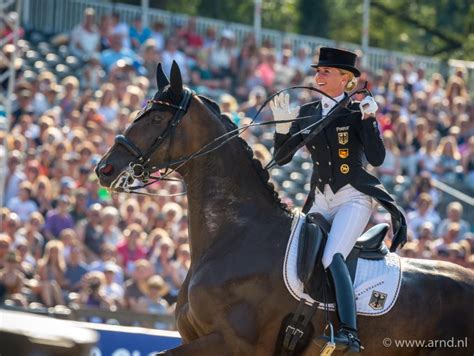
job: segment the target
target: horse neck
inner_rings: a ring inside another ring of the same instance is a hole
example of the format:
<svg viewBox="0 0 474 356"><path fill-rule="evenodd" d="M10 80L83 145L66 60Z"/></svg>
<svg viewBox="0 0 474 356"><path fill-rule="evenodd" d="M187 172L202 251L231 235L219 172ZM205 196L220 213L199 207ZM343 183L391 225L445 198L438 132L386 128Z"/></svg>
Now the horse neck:
<svg viewBox="0 0 474 356"><path fill-rule="evenodd" d="M193 261L197 261L202 254L220 237L227 237L231 234L239 236L239 231L247 231L250 224L271 219L285 218L286 214L272 194L258 173L254 164L239 142L234 140L224 146L219 150L191 162L189 168L184 176L188 192L191 252Z"/></svg>

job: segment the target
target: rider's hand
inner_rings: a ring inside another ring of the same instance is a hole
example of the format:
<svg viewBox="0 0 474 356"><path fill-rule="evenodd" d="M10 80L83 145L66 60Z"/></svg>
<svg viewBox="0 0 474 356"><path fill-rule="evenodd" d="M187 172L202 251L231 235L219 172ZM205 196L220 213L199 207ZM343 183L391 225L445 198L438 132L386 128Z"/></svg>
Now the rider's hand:
<svg viewBox="0 0 474 356"><path fill-rule="evenodd" d="M378 108L378 106L376 102L373 97L369 96L367 96L361 101L359 106L363 116L363 119L366 119L370 117L375 117L375 113L377 112Z"/></svg>
<svg viewBox="0 0 474 356"><path fill-rule="evenodd" d="M288 120L296 119L299 112L300 107L299 106L292 109L290 107L289 98L289 94L280 93L279 95L275 96L273 100L270 103L270 107L272 111L273 117L275 121ZM286 123L278 123L275 125L277 133L284 133L288 132L291 122Z"/></svg>

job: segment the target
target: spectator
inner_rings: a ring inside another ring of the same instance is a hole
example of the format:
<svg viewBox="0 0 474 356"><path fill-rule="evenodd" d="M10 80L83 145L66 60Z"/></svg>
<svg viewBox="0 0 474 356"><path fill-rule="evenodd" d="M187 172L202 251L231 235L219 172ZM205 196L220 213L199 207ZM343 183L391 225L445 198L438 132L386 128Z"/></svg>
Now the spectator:
<svg viewBox="0 0 474 356"><path fill-rule="evenodd" d="M458 150L456 140L451 136L446 136L441 139L438 149L439 160L435 168L436 172L440 179L448 183L452 184L457 182L460 174L462 171L461 160L461 156Z"/></svg>
<svg viewBox="0 0 474 356"><path fill-rule="evenodd" d="M154 22L152 26L152 32L151 37L155 42L156 47L157 51L161 51L164 49L165 45L165 35L164 37L165 24L161 22Z"/></svg>
<svg viewBox="0 0 474 356"><path fill-rule="evenodd" d="M423 258L429 258L427 259L433 258L433 252L431 248L435 239L434 230L434 225L430 222L426 222L421 225L419 229L420 231L417 242L417 256Z"/></svg>
<svg viewBox="0 0 474 356"><path fill-rule="evenodd" d="M42 215L38 212L33 212L29 217L28 221L16 232L15 236L15 240L19 240L24 239L26 240L29 254L34 258L34 264L41 257L46 241L41 231L44 224L44 219Z"/></svg>
<svg viewBox="0 0 474 356"><path fill-rule="evenodd" d="M245 117L254 118L263 103L266 96L266 92L264 88L260 86L256 86L251 90L249 94L248 101L242 104L238 110L243 111ZM268 121L272 118L268 110L261 112L258 118L256 118L256 122L264 121Z"/></svg>
<svg viewBox="0 0 474 356"><path fill-rule="evenodd" d="M51 181L46 175L39 176L34 185L33 190L32 198L38 207L38 211L44 216L53 209L52 204L53 197Z"/></svg>
<svg viewBox="0 0 474 356"><path fill-rule="evenodd" d="M119 213L116 208L111 206L106 206L101 212L102 232L102 236L101 240L105 243L116 245L119 243L123 236L121 231L117 226L119 218Z"/></svg>
<svg viewBox="0 0 474 356"><path fill-rule="evenodd" d="M13 43L13 32L16 25L15 25L18 21L17 35L19 39L23 38L24 34L24 30L21 26L21 24L19 20L18 13L13 11L8 13L7 13L4 19L4 25L1 29L1 38L8 39L7 43Z"/></svg>
<svg viewBox="0 0 474 356"><path fill-rule="evenodd" d="M308 67L309 68L311 68L312 60L309 48L306 46L302 46L297 49L296 56L290 59L289 66L295 71L299 71L303 70L305 71L309 71Z"/></svg>
<svg viewBox="0 0 474 356"><path fill-rule="evenodd" d="M437 233L438 236L443 236L446 234L447 230L451 223L459 223L459 235L461 239L466 234L471 231L471 225L467 221L462 219L463 213L463 206L458 202L452 202L447 206L446 213L446 218L442 220L438 228Z"/></svg>
<svg viewBox="0 0 474 356"><path fill-rule="evenodd" d="M78 226L76 225L87 217L87 190L84 188L77 188L74 193L74 202L70 213L74 221L74 226ZM87 176L89 173L89 169L86 168ZM81 166L81 175L83 168Z"/></svg>
<svg viewBox="0 0 474 356"><path fill-rule="evenodd" d="M192 54L195 54L198 49L202 48L204 44L204 40L203 39L196 31L196 20L194 17L190 17L189 19L186 27L181 35L181 37L185 39L186 43L186 47L192 49Z"/></svg>
<svg viewBox="0 0 474 356"><path fill-rule="evenodd" d="M100 48L100 34L95 22L95 10L92 8L85 8L83 21L74 28L71 34L70 45L71 52L76 56L82 58L87 59L99 52Z"/></svg>
<svg viewBox="0 0 474 356"><path fill-rule="evenodd" d="M129 49L131 48L130 35L130 30L128 24L120 20L120 15L118 12L114 12L111 17L111 21L112 31L111 36L117 35L120 36L123 48ZM112 48L112 43L111 46Z"/></svg>
<svg viewBox="0 0 474 356"><path fill-rule="evenodd" d="M104 69L102 68L100 60L100 56L98 55L92 55L85 64L82 71L82 78L83 76L82 85L83 89L90 89L95 90L99 88L100 82L104 79L105 75Z"/></svg>
<svg viewBox="0 0 474 356"><path fill-rule="evenodd" d="M396 179L401 173L400 152L396 143L395 137L392 131L385 131L383 134L383 138L385 145L386 152L385 159L382 165L377 168L378 173L381 181L383 185L390 189L394 187Z"/></svg>
<svg viewBox="0 0 474 356"><path fill-rule="evenodd" d="M4 220L3 232L9 236L12 241L13 241L15 236L17 232L21 226L21 221L18 215L14 212L8 212Z"/></svg>
<svg viewBox="0 0 474 356"><path fill-rule="evenodd" d="M90 206L87 213L87 218L81 223L79 227L80 231L80 238L84 243L86 260L91 261L96 260L100 254L104 241L102 233L103 230L101 224L100 217L102 206L98 203Z"/></svg>
<svg viewBox="0 0 474 356"><path fill-rule="evenodd" d="M102 94L99 105L98 113L104 117L107 123L111 123L115 120L119 107L117 103L114 91L115 91L113 84L104 84L101 88L101 92Z"/></svg>
<svg viewBox="0 0 474 356"><path fill-rule="evenodd" d="M416 164L414 160L414 153L412 145L411 146L413 140L410 128L408 119L405 117L400 117L397 122L394 122L394 132L400 153L400 161L401 165L402 173L411 177L415 175L416 168Z"/></svg>
<svg viewBox="0 0 474 356"><path fill-rule="evenodd" d="M428 132L428 124L426 119L422 117L418 117L416 120L415 127L415 131L414 136L412 141L412 145L415 151L419 151L426 139Z"/></svg>
<svg viewBox="0 0 474 356"><path fill-rule="evenodd" d="M468 186L472 189L474 189L474 136L473 136L469 138L468 142L468 146L462 158L462 164L463 170L465 177L465 181Z"/></svg>
<svg viewBox="0 0 474 356"><path fill-rule="evenodd" d="M132 47L136 50L138 50L150 37L151 39L152 34L151 30L147 27L143 27L142 20L141 16L137 16L135 19L132 27L130 27L129 36L131 41Z"/></svg>
<svg viewBox="0 0 474 356"><path fill-rule="evenodd" d="M172 239L167 239L163 237L159 242L156 250L154 255L151 256L151 261L154 266L155 273L159 274L166 282L170 289L168 294L166 297L167 301L171 304L175 302L177 297L179 286L180 279L177 273L175 266L172 262L172 257L174 254L174 245Z"/></svg>
<svg viewBox="0 0 474 356"><path fill-rule="evenodd" d="M20 188L20 183L26 179L26 177L24 173L19 166L21 163L21 153L15 150L10 152L7 162L7 173L5 179L4 187L5 189L4 202L8 203L11 198L18 196Z"/></svg>
<svg viewBox="0 0 474 356"><path fill-rule="evenodd" d="M34 114L34 107L37 107L37 105L33 105L34 95L33 91L32 91L31 87L26 87L28 88L23 88L19 90L16 94L16 101L13 113L12 112L13 119L11 122L11 130L19 123L21 115L29 115ZM44 108L45 111L48 108Z"/></svg>
<svg viewBox="0 0 474 356"><path fill-rule="evenodd" d="M150 277L147 281L147 291L146 295L140 298L138 304L138 311L154 314L161 315L170 315L170 307L167 301L163 298L167 293L168 289L164 280L159 275L155 275ZM168 324L161 322L156 322L154 325L155 328L160 329L165 329L165 330L169 328Z"/></svg>
<svg viewBox="0 0 474 356"><path fill-rule="evenodd" d="M25 283L25 278L24 274L20 271L20 258L16 251L9 251L6 256L5 261L5 267L2 269L0 269L0 290L4 289L6 292L4 296L5 298L9 298L13 295L21 292L23 287Z"/></svg>
<svg viewBox="0 0 474 356"><path fill-rule="evenodd" d="M63 253L64 253L64 248L62 242L57 240L52 240L46 244L44 256L38 261L37 275L37 279L39 283L39 293L42 301L48 308L59 304L63 305L65 304L61 289L65 282L64 278L64 274L66 270L66 265Z"/></svg>
<svg viewBox="0 0 474 356"><path fill-rule="evenodd" d="M5 267L7 263L7 256L10 249L12 239L7 235L3 233L0 233L0 270L4 268L6 268Z"/></svg>
<svg viewBox="0 0 474 356"><path fill-rule="evenodd" d="M221 35L219 42L215 46L210 49L209 64L210 70L214 77L221 79L232 76L232 69L235 64L236 60L236 55L234 50L232 46L232 42L234 39L234 35L232 31L228 30L224 30Z"/></svg>
<svg viewBox="0 0 474 356"><path fill-rule="evenodd" d="M100 60L105 70L108 71L121 59L127 59L133 62L137 61L136 60L136 54L131 50L127 47L124 47L122 35L119 33L113 33L110 37L110 48L102 52Z"/></svg>
<svg viewBox="0 0 474 356"><path fill-rule="evenodd" d="M276 58L275 53L264 48L263 48L260 55L262 59L261 63L257 66L256 71L257 76L261 79L264 86L268 89L272 88L275 80L276 74Z"/></svg>
<svg viewBox="0 0 474 356"><path fill-rule="evenodd" d="M145 203L144 204L143 209L144 215L145 213L147 223L144 227L144 230L147 234L151 232L156 226L159 215L159 209L158 205L154 202L153 201L149 201Z"/></svg>
<svg viewBox="0 0 474 356"><path fill-rule="evenodd" d="M62 116L63 120L69 116L73 110L75 110L78 103L77 97L80 84L78 79L74 76L68 76L62 80L61 85L64 89L65 92L63 93L58 102L58 103L62 110Z"/></svg>
<svg viewBox="0 0 474 356"><path fill-rule="evenodd" d="M89 272L84 276L79 296L79 305L90 308L102 308L109 309L113 307L113 301L109 300L106 296L104 292L105 284L105 275L101 272Z"/></svg>
<svg viewBox="0 0 474 356"><path fill-rule="evenodd" d="M118 258L119 265L126 271L126 274L130 275L134 271L136 261L144 258L146 254L142 242L144 238L144 234L143 230L141 226L137 224L132 224L124 231L123 240L119 242L117 246Z"/></svg>
<svg viewBox="0 0 474 356"><path fill-rule="evenodd" d="M433 210L432 200L431 196L427 193L421 193L417 199L417 206L416 210L409 212L407 216L407 221L408 227L417 238L420 232L419 227L425 222L430 222L436 227L440 220L439 216L437 212Z"/></svg>
<svg viewBox="0 0 474 356"><path fill-rule="evenodd" d="M173 282L179 289L183 283L187 275L190 268L191 259L190 250L190 246L186 243L178 247L177 252L177 256L176 261L172 261L173 269L177 272L173 276L174 279Z"/></svg>
<svg viewBox="0 0 474 356"><path fill-rule="evenodd" d="M120 267L112 262L107 262L104 266L104 273L105 279L104 290L104 294L107 299L113 301L114 305L120 307L124 306L124 289L121 284L117 283L116 276L117 272L119 272Z"/></svg>
<svg viewBox="0 0 474 356"><path fill-rule="evenodd" d="M435 207L438 205L440 198L439 192L434 188L431 176L428 172L423 172L418 176L417 176L410 188L405 195L405 201L409 207L413 209L415 208L415 204L418 198L422 193L426 193L430 195L432 200L433 206Z"/></svg>
<svg viewBox="0 0 474 356"><path fill-rule="evenodd" d="M31 199L32 195L32 186L30 182L25 181L20 184L20 188L19 195L10 199L7 204L7 207L13 212L17 213L20 218L20 220L24 222L28 220L31 213L38 211L38 207L36 203Z"/></svg>
<svg viewBox="0 0 474 356"><path fill-rule="evenodd" d="M444 234L439 238L433 242L432 247L436 253L440 256L445 256L449 255L449 249L451 244L455 242L460 240L461 236L460 235L460 224L452 222L447 226L445 234Z"/></svg>
<svg viewBox="0 0 474 356"><path fill-rule="evenodd" d="M107 264L113 264L115 271L115 280L118 284L123 285L124 279L124 274L122 269L117 263L117 250L115 246L108 244L103 244L101 248L100 256L93 261L90 265L90 271L96 271L105 272L105 268Z"/></svg>
<svg viewBox="0 0 474 356"><path fill-rule="evenodd" d="M444 82L442 75L438 73L434 73L431 78L431 83L428 87L427 89L428 97L428 101L432 98L436 98L441 99L445 97Z"/></svg>
<svg viewBox="0 0 474 356"><path fill-rule="evenodd" d="M215 28L211 26L207 27L203 41L204 42L203 46L205 49L209 49L216 45L217 39L217 32Z"/></svg>
<svg viewBox="0 0 474 356"><path fill-rule="evenodd" d="M420 149L416 155L417 169L420 173L422 171L426 171L433 174L436 170L440 158L436 150L436 138L432 135L430 135L425 138L425 140Z"/></svg>
<svg viewBox="0 0 474 356"><path fill-rule="evenodd" d="M58 196L57 208L47 214L45 221L44 232L45 235L48 240L51 240L59 237L60 233L65 229L74 227L74 221L72 217L69 212L70 202L70 198L64 195Z"/></svg>
<svg viewBox="0 0 474 356"><path fill-rule="evenodd" d="M139 311L140 307L139 300L145 297L148 291L148 286L147 281L149 277L153 274L153 269L151 264L148 260L143 259L136 261L134 270L132 274L132 278L125 282L125 288L125 295L124 293L125 304L128 308L132 310Z"/></svg>
<svg viewBox="0 0 474 356"><path fill-rule="evenodd" d="M186 56L183 52L178 49L178 39L175 37L169 37L166 41L166 45L164 50L161 54L163 71L166 73L170 73L172 62L176 61L180 68L181 73L184 84L185 83L189 82L188 60Z"/></svg>
<svg viewBox="0 0 474 356"><path fill-rule="evenodd" d="M84 277L88 271L88 266L83 260L83 255L82 248L79 242L75 240L72 244L70 249L69 258L67 259L66 270L64 275L65 281L64 285L67 290L73 292L77 292L81 289L81 285Z"/></svg>

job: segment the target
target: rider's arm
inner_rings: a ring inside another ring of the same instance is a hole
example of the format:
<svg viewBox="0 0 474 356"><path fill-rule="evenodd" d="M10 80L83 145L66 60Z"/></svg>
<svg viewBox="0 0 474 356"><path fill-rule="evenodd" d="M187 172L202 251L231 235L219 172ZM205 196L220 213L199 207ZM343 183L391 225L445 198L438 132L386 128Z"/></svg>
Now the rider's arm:
<svg viewBox="0 0 474 356"><path fill-rule="evenodd" d="M375 117L369 117L360 121L359 130L359 135L363 145L365 154L368 162L373 166L380 166L384 161L386 152L383 140L376 121Z"/></svg>

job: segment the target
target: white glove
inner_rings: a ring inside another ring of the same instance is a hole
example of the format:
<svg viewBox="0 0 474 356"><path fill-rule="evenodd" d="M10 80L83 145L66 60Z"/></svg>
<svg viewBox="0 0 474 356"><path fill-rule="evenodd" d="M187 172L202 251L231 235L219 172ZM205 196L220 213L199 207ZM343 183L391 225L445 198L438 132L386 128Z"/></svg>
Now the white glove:
<svg viewBox="0 0 474 356"><path fill-rule="evenodd" d="M274 97L274 98L270 103L270 107L272 111L273 117L275 121L288 120L296 119L299 112L300 106L290 109L289 94L280 93L280 94ZM275 125L276 132L281 133L287 133L291 125L291 121L287 123L280 123Z"/></svg>
<svg viewBox="0 0 474 356"><path fill-rule="evenodd" d="M378 106L376 102L373 97L369 96L366 96L360 103L360 109L364 117L365 116L370 116L375 117L375 113L377 112L378 108Z"/></svg>

